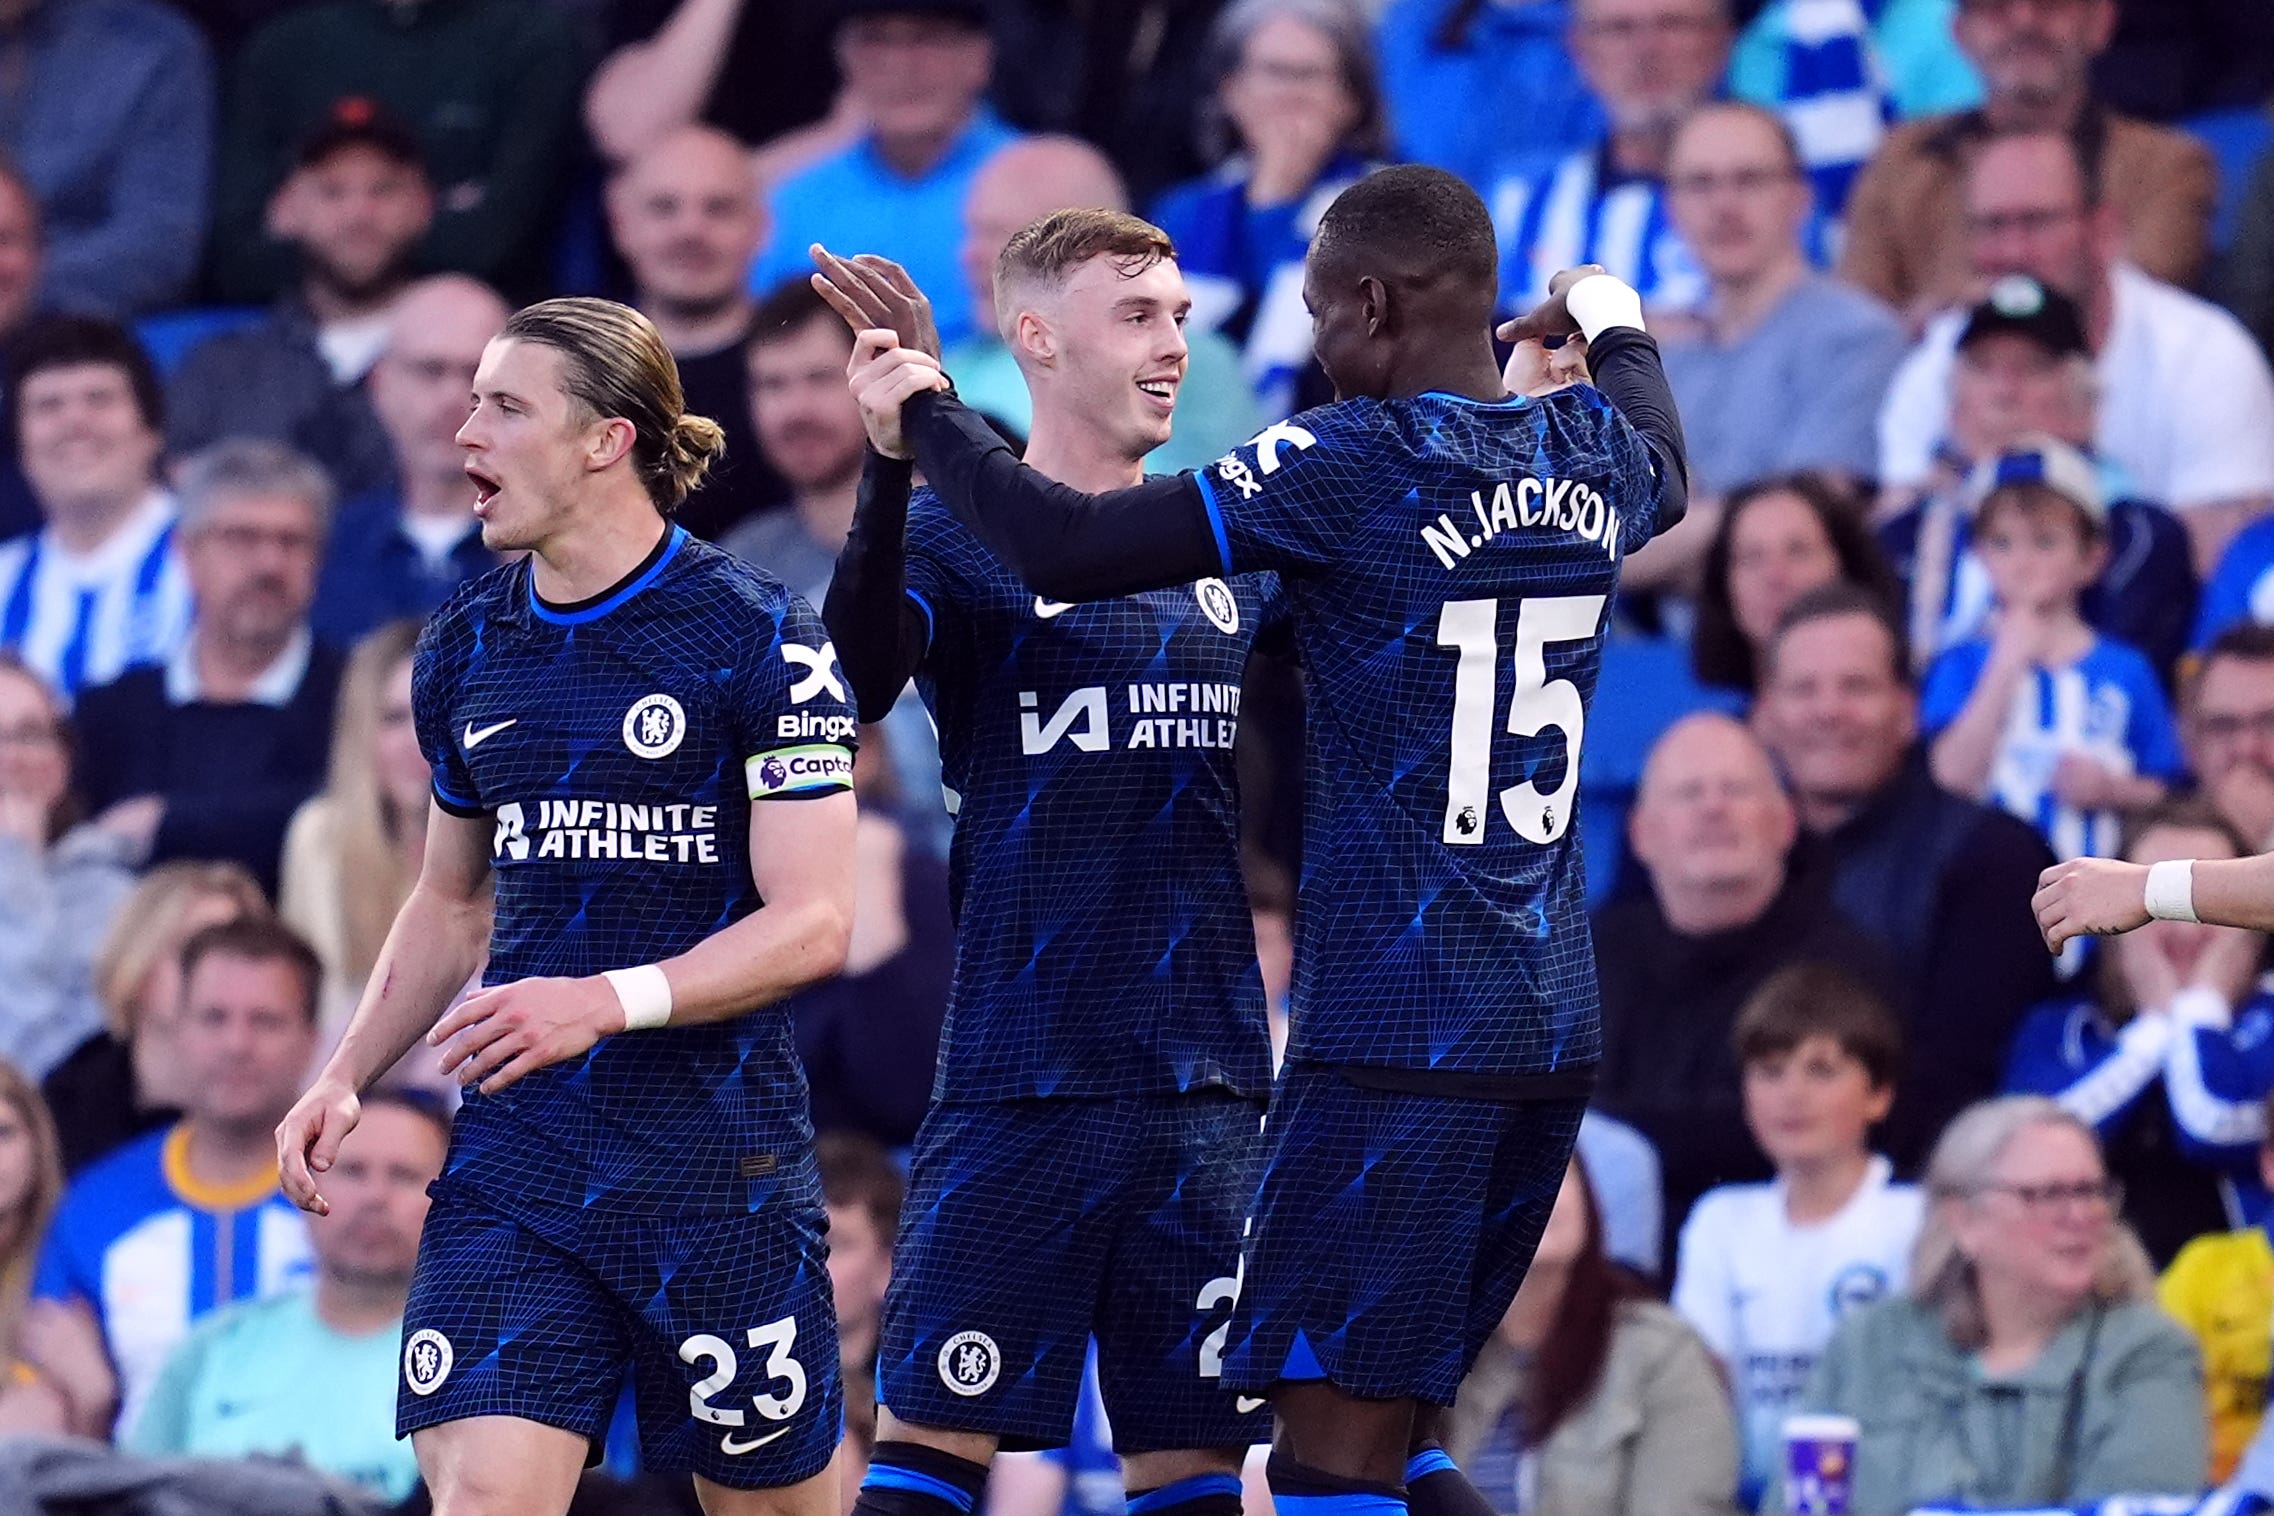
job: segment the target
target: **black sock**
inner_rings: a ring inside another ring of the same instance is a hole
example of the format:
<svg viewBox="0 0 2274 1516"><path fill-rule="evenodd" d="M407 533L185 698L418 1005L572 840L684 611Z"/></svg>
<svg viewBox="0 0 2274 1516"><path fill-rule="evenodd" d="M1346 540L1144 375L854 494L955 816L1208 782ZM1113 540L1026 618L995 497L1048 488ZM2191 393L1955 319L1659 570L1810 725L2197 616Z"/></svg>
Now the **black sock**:
<svg viewBox="0 0 2274 1516"><path fill-rule="evenodd" d="M1267 1474L1278 1516L1407 1516L1406 1493L1396 1486L1343 1478L1315 1469L1275 1451L1269 1458Z"/></svg>
<svg viewBox="0 0 2274 1516"><path fill-rule="evenodd" d="M1493 1507L1460 1471L1435 1440L1425 1441L1409 1458L1405 1473L1407 1500L1412 1516L1495 1516Z"/></svg>
<svg viewBox="0 0 2274 1516"><path fill-rule="evenodd" d="M1150 1490L1129 1492L1126 1507L1127 1516L1240 1516L1242 1488L1239 1476L1228 1471L1187 1477Z"/></svg>
<svg viewBox="0 0 2274 1516"><path fill-rule="evenodd" d="M988 1466L910 1441L894 1440L876 1444L854 1508L854 1516L973 1516L987 1479Z"/></svg>

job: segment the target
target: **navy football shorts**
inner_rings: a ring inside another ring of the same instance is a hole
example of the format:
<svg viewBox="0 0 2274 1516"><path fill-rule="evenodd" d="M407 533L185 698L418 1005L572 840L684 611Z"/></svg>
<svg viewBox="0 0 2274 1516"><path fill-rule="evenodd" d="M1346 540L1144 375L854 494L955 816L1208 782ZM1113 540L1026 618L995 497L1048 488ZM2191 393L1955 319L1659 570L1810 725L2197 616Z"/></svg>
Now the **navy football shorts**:
<svg viewBox="0 0 2274 1516"><path fill-rule="evenodd" d="M1217 1377L1225 1325L1238 1289L1242 1231L1255 1183L1262 1104L1215 1091L1172 1096L1020 1101L934 1107L918 1135L884 1318L879 1365L879 1401L898 1417L919 1427L993 1434L1012 1450L1063 1446L1070 1438L1090 1337L1098 1342L1100 1385L1117 1452L1244 1446L1269 1439L1269 1416L1219 1389Z"/></svg>
<svg viewBox="0 0 2274 1516"><path fill-rule="evenodd" d="M1266 1155L1242 1295L1234 1312L1222 1380L1227 1387L1259 1395L1280 1381L1326 1380L1364 1399L1411 1397L1446 1407L1513 1300L1559 1192L1585 1105L1583 1095L1517 1100L1361 1087L1333 1067L1291 1063L1279 1078L1265 1130Z"/></svg>
<svg viewBox="0 0 2274 1516"><path fill-rule="evenodd" d="M645 1467L691 1473L730 1488L763 1489L792 1485L825 1469L843 1426L836 1328L821 1207L799 1203L748 1214L654 1215L528 1206L509 1216L463 1186L435 1185L406 1312L397 1417L398 1435L470 1416L511 1416L565 1429L600 1447L627 1372L632 1380Z"/></svg>

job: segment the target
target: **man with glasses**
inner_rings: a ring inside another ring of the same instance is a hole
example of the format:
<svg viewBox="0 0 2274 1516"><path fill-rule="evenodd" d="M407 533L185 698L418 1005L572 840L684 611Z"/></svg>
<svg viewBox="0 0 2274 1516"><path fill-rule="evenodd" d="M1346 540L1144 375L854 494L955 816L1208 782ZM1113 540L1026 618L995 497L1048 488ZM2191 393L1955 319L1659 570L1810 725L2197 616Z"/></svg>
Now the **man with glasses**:
<svg viewBox="0 0 2274 1516"><path fill-rule="evenodd" d="M81 743L80 788L101 825L126 841L144 862L180 858L236 860L254 873L273 896L284 830L296 808L315 790L326 770L341 654L315 640L307 624L330 508L330 487L320 465L273 442L240 439L217 444L187 461L180 477L180 542L195 610L187 638L164 663L141 666L82 697L75 716Z"/></svg>
<svg viewBox="0 0 2274 1516"><path fill-rule="evenodd" d="M2094 58L2107 47L2116 22L2116 0L1959 0L1953 24L1956 41L1984 80L1986 95L1980 108L1908 122L1895 129L1856 183L1847 210L1847 238L1839 274L1916 318L1977 296L1961 189L1970 162L1993 136L2023 131L2066 132L2083 155L2097 163L2119 217L2123 253L2154 277L2187 286L2204 271L2217 174L2209 150L2183 132L2115 115L2093 98L2089 73Z"/></svg>
<svg viewBox="0 0 2274 1516"><path fill-rule="evenodd" d="M1705 273L1708 297L1694 326L1668 328L1662 343L1667 375L1692 441L1693 504L1769 474L1817 468L1861 480L1874 470L1874 423L1885 388L1904 352L1905 337L1896 317L1879 302L1810 269L1802 244L1812 196L1791 128L1776 114L1749 104L1714 104L1697 109L1682 125L1671 146L1667 184L1673 222Z"/></svg>
<svg viewBox="0 0 2274 1516"><path fill-rule="evenodd" d="M2274 501L2274 374L2241 323L2217 307L2154 277L2124 255L2124 222L2137 206L2119 203L2126 192L2068 132L2038 130L1990 137L1972 156L1961 200L1971 272L1986 288L2013 275L2026 275L2077 303L2100 386L2094 450L2127 477L2130 495L2166 504L2186 525L2198 574L2207 572L2235 531ZM1954 350L1968 313L1959 309L1937 317L1892 383L1880 423L1881 485L1905 490L1930 480L1937 448L1947 439Z"/></svg>
<svg viewBox="0 0 2274 1516"><path fill-rule="evenodd" d="M1664 175L1675 130L1689 112L1712 96L1727 65L1733 35L1726 0L1575 0L1568 40L1573 59L1611 124L1602 139L1541 172L1511 174L1487 193L1501 252L1501 310L1525 311L1545 297L1554 272L1583 264L1599 265L1629 284L1650 304L1678 310L1695 305L1704 292L1704 280L1666 215Z"/></svg>
<svg viewBox="0 0 2274 1516"><path fill-rule="evenodd" d="M2181 734L2189 765L2203 792L2220 814L2254 849L2274 848L2274 629L2246 623L2221 634L2204 652L2198 670L2183 692Z"/></svg>

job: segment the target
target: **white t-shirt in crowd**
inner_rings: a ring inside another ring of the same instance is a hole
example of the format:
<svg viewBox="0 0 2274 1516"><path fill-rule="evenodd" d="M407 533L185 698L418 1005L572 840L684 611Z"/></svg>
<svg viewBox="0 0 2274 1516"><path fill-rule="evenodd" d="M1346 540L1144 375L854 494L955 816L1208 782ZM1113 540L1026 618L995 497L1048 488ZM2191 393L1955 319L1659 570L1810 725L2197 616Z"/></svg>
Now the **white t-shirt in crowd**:
<svg viewBox="0 0 2274 1516"><path fill-rule="evenodd" d="M1844 1314L1906 1288L1909 1256L1923 1216L1923 1194L1915 1186L1892 1183L1889 1161L1874 1156L1862 1184L1840 1212L1819 1223L1800 1227L1789 1220L1782 1183L1720 1186L1696 1203L1681 1233L1672 1302L1729 1369L1743 1437L1743 1488L1755 1491L1779 1466L1782 1419L1796 1407L1818 1357Z"/></svg>
<svg viewBox="0 0 2274 1516"><path fill-rule="evenodd" d="M2100 391L2096 449L2128 475L2139 496L2176 510L2216 502L2274 495L2274 373L2244 326L2219 307L2120 262L2111 269L2112 303L2109 338L2095 358ZM1905 488L1927 480L1936 448L1946 435L1955 347L1966 313L1949 312L1935 318L1892 381L1879 421L1880 483Z"/></svg>

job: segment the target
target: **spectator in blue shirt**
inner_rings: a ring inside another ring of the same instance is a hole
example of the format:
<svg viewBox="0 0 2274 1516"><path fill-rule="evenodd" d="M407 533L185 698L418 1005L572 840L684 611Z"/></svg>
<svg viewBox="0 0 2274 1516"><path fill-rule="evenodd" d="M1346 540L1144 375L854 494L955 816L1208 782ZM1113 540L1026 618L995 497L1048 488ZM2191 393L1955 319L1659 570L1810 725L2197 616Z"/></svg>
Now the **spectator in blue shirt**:
<svg viewBox="0 0 2274 1516"><path fill-rule="evenodd" d="M296 253L298 281L257 324L211 337L191 351L168 383L168 442L184 455L230 437L263 437L296 447L321 461L344 496L383 486L392 471L386 438L372 412L365 380L387 340L393 307L411 281L416 250L432 222L434 199L416 134L367 99L346 100L300 144L296 167L272 197L271 222Z"/></svg>
<svg viewBox="0 0 2274 1516"><path fill-rule="evenodd" d="M138 1418L126 1426L122 1446L143 1455L227 1458L258 1454L297 1457L391 1504L409 1498L420 1477L410 1441L396 1438L394 1418L403 1314L429 1201L427 1188L440 1174L448 1145L449 1121L435 1097L382 1087L363 1096L362 1116L324 1177L329 1212L306 1223L314 1265L313 1285L221 1308L203 1320L168 1357Z"/></svg>
<svg viewBox="0 0 2274 1516"><path fill-rule="evenodd" d="M2208 647L2221 633L2239 624L2274 625L2274 517L2264 517L2239 532L2224 551L2204 591L2192 642L2197 651Z"/></svg>
<svg viewBox="0 0 2274 1516"><path fill-rule="evenodd" d="M34 1286L38 1298L78 1304L100 1325L122 1389L121 1424L132 1427L167 1355L205 1314L232 1301L268 1297L302 1281L310 1265L305 1220L278 1188L274 1129L297 1097L316 1047L315 1013L320 967L304 941L271 920L250 920L205 929L183 947L183 1020L179 1048L186 1078L185 1117L173 1127L137 1140L88 1170L69 1184L39 1263Z"/></svg>
<svg viewBox="0 0 2274 1516"><path fill-rule="evenodd" d="M412 285L395 307L386 344L369 377L372 404L392 450L394 486L345 501L336 514L310 620L318 635L335 646L351 646L377 627L403 617L422 621L464 580L495 565L497 559L482 545L473 494L456 441L482 351L511 313L490 288L462 275L443 275Z"/></svg>
<svg viewBox="0 0 2274 1516"><path fill-rule="evenodd" d="M940 339L950 344L970 334L975 316L957 265L962 206L981 164L1015 135L983 103L993 56L982 0L844 0L835 45L845 88L870 125L856 143L788 177L771 190L772 233L753 265L748 287L761 294L810 271L809 245L818 242L844 253L871 252L894 258L931 297Z"/></svg>
<svg viewBox="0 0 2274 1516"><path fill-rule="evenodd" d="M196 270L205 232L213 164L214 86L212 61L195 27L168 6L143 0L10 0L0 8L0 139L40 203L45 233L41 302L45 307L118 317L162 306L184 293Z"/></svg>
<svg viewBox="0 0 2274 1516"><path fill-rule="evenodd" d="M1521 311L1545 296L1550 279L1558 270L1584 263L1599 263L1637 289L1647 302L1670 309L1693 308L1703 295L1703 277L1672 225L1663 189L1667 158L1678 124L1716 92L1728 58L1732 34L1726 0L1574 0L1569 38L1574 62L1609 119L1604 135L1543 170L1505 175L1486 193L1500 241L1502 306Z"/></svg>
<svg viewBox="0 0 2274 1516"><path fill-rule="evenodd" d="M2159 921L2107 943L2091 982L2031 1012L2017 1032L2004 1083L2006 1093L2045 1094L2097 1130L2113 1175L2127 1186L2127 1218L2159 1265L2168 1263L2190 1238L2264 1216L2267 1193L2258 1173L2265 1097L2274 1086L2274 996L2258 980L2267 941L2263 934L2234 928ZM2205 798L2187 797L2163 805L2142 819L2123 856L2140 865L2182 858L2236 858L2251 851Z"/></svg>
<svg viewBox="0 0 2274 1516"><path fill-rule="evenodd" d="M2050 435L2092 456L2100 387L2085 339L2083 314L2069 297L2024 275L1999 281L1965 319L1951 375L1947 442L1933 480L1922 495L1879 522L1878 534L1906 584L1906 627L1914 659L1923 667L1947 648L1980 635L1992 610L1989 580L1973 544L1964 486L1970 466L2034 434ZM2196 584L2187 529L2163 506L2141 498L2126 471L2100 456L2094 459L2108 506L2106 564L2081 603L2088 623L2143 653L2160 674L2167 674L2185 647L2196 601Z"/></svg>
<svg viewBox="0 0 2274 1516"><path fill-rule="evenodd" d="M2033 438L1979 465L1969 489L1978 547L1997 604L1990 631L1943 653L1927 674L1920 714L1938 781L1961 794L1996 804L2035 826L2061 858L2116 856L2122 819L2153 807L2185 772L2177 734L2158 676L2137 651L2096 631L2083 617L2080 600L2101 572L2107 545L2107 507L2092 465L2080 452L2051 438Z"/></svg>
<svg viewBox="0 0 2274 1516"><path fill-rule="evenodd" d="M1222 15L1212 36L1214 88L1203 112L1203 149L1222 162L1213 173L1165 192L1152 218L1171 237L1193 306L1189 328L1220 333L1241 346L1246 375L1267 415L1284 417L1315 397L1297 391L1311 365L1311 323L1302 299L1303 258L1323 210L1382 150L1384 125L1369 26L1353 0L1239 0Z"/></svg>
<svg viewBox="0 0 2274 1516"><path fill-rule="evenodd" d="M1565 40L1572 0L1392 0L1379 25L1378 40L1383 84L1400 160L1426 162L1457 174L1475 186L1488 186L1505 174L1539 169L1596 139L1603 126L1601 111L1573 69Z"/></svg>

